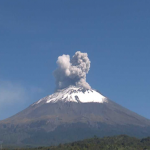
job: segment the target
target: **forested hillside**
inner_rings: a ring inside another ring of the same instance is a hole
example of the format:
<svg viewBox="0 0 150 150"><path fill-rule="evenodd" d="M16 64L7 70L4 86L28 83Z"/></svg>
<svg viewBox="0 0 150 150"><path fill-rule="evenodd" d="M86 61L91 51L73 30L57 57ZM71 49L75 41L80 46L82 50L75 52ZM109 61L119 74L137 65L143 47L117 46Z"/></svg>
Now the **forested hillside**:
<svg viewBox="0 0 150 150"><path fill-rule="evenodd" d="M119 135L121 136L117 136L109 137L99 138L95 136L94 138L84 140L66 144L60 144L57 146L43 147L29 148L22 148L21 150L56 150L150 150L150 137L149 137L142 139L138 139L134 137L130 137L125 135ZM16 149L18 150L18 148Z"/></svg>

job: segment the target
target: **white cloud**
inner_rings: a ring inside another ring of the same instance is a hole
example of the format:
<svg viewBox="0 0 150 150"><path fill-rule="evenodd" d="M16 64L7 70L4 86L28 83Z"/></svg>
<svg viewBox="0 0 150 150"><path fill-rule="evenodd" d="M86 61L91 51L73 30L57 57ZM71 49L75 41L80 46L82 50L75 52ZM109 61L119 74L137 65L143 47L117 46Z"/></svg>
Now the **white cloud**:
<svg viewBox="0 0 150 150"><path fill-rule="evenodd" d="M24 109L34 102L34 100L38 100L38 98L40 99L41 97L37 97L44 92L43 91L41 88L30 86L26 86L23 84L19 82L15 82L3 80L0 80L0 120L7 118L11 116Z"/></svg>
<svg viewBox="0 0 150 150"><path fill-rule="evenodd" d="M40 88L31 86L26 86L22 84L17 82L13 82L4 80L0 80L0 113L7 105L7 108L13 106L17 105L16 106L16 107L21 105L28 104L26 103L30 104L33 103L32 99L34 99L35 95L39 95L38 94L43 92L44 91ZM11 109L16 108L14 107ZM9 111L11 110L6 110Z"/></svg>
<svg viewBox="0 0 150 150"><path fill-rule="evenodd" d="M27 98L27 92L26 88L25 88L21 85L17 83L13 83L9 81L1 81L0 84L0 106L1 108L2 104L7 104L11 103L9 104L14 103L20 101L22 101Z"/></svg>

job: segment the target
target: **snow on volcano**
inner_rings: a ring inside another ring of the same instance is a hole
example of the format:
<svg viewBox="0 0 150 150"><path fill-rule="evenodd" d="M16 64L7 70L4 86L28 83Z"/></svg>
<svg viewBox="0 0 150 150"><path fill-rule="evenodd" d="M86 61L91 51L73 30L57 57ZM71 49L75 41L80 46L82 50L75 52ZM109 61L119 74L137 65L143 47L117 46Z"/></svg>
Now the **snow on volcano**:
<svg viewBox="0 0 150 150"><path fill-rule="evenodd" d="M73 86L68 86L70 87L59 90L53 94L48 96L41 99L35 103L32 105L34 105L38 104L42 102L47 103L55 103L60 101L64 102L68 102L85 103L92 103L90 102L101 103L108 102L106 97L105 97L95 90L91 89L85 89L81 87Z"/></svg>

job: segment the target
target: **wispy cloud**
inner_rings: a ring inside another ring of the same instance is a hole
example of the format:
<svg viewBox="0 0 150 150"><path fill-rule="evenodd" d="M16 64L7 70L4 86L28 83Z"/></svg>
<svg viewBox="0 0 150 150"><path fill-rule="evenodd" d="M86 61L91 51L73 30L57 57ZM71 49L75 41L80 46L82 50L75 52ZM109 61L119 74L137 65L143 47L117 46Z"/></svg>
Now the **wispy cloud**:
<svg viewBox="0 0 150 150"><path fill-rule="evenodd" d="M21 85L17 83L13 83L9 81L1 81L0 84L0 104L8 103L12 103L20 101L22 101L27 98L27 89L25 88Z"/></svg>
<svg viewBox="0 0 150 150"><path fill-rule="evenodd" d="M26 86L18 82L7 81L5 80L0 80L0 120L4 118L12 115L12 114L17 112L20 111L19 107L23 107L24 104L26 106L34 102L32 101L31 101L34 97L34 95L37 95L43 91L42 89L37 87L31 86Z"/></svg>

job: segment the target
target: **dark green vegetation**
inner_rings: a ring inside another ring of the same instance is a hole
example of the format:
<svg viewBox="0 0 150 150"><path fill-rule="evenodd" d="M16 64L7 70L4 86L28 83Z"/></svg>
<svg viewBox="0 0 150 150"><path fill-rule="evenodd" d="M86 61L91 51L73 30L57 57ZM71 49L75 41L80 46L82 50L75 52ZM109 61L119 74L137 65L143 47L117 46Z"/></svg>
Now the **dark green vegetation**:
<svg viewBox="0 0 150 150"><path fill-rule="evenodd" d="M141 131L149 136L150 132L150 128L144 128L136 126L126 125L127 126L115 125L111 125L99 123L95 124L98 126L90 125L88 125L84 123L77 123L75 124L65 124L58 127L53 131L49 132L47 132L44 130L38 129L34 124L33 128L26 126L18 127L11 126L4 129L6 130L0 130L0 135L1 139L0 140L4 142L5 145L16 146L23 146L30 145L35 147L39 146L43 146L56 145L60 143L68 143L85 139L90 138L91 138L95 135L99 137L103 137L110 136L125 134L131 136L139 137L140 138L144 138L141 136ZM25 139L23 138L26 137Z"/></svg>
<svg viewBox="0 0 150 150"><path fill-rule="evenodd" d="M141 139L138 139L134 137L130 137L125 135L119 135L121 136L117 136L109 137L99 138L95 136L94 138L88 139L81 141L71 143L67 144L60 144L57 146L44 147L30 148L23 148L20 150L37 150L35 149L42 150L150 150L150 137L145 138Z"/></svg>
<svg viewBox="0 0 150 150"><path fill-rule="evenodd" d="M32 105L26 109L19 113L7 119L0 122L0 141L3 141L5 145L10 145L25 146L25 145L42 146L55 145L61 143L67 143L81 140L91 138L95 135L99 137L119 135L123 134L140 138L150 136L150 120L136 114L109 100L108 99L108 103L75 103L71 102L65 103L61 102L44 104L44 102L36 105Z"/></svg>
<svg viewBox="0 0 150 150"><path fill-rule="evenodd" d="M77 102L71 101L73 97L78 93L82 94L86 101L87 93L89 92L94 92L94 90L91 91L76 87L68 87L57 92L52 95L43 98L39 101L33 104L24 110L13 116L7 119L0 121L0 141L3 141L4 144L10 146L24 146L28 145L36 147L41 146L45 146L56 145L60 143L68 143L85 139L91 138L95 135L99 137L122 135L134 136L140 138L146 137L150 136L150 120L143 117L129 110L106 98L102 103L91 102L83 103L79 100L79 96ZM64 98L66 94L69 94L68 98ZM94 101L95 95L93 94L92 101ZM49 100L57 100L49 102L48 104Z"/></svg>

